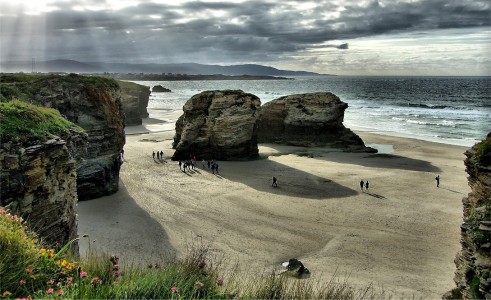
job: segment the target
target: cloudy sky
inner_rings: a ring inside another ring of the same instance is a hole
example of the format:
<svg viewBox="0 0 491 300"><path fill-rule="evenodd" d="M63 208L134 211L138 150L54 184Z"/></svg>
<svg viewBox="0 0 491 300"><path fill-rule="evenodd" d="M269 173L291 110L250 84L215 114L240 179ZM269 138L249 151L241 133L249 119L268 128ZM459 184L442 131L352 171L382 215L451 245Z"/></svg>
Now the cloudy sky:
<svg viewBox="0 0 491 300"><path fill-rule="evenodd" d="M277 0L196 1L190 0L155 1L133 0L52 0L12 1L0 0L0 61L28 60L70 59L87 62L96 61L138 63L168 63L191 62L227 65L231 64L254 63L290 70L302 70L343 75L491 75L491 2L487 0L326 0L319 1Z"/></svg>

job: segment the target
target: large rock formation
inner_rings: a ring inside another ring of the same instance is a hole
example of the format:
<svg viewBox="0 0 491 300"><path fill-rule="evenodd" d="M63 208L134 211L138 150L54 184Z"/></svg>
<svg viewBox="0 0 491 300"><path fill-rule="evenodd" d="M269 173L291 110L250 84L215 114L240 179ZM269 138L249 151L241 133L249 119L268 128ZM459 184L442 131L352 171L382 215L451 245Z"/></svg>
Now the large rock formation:
<svg viewBox="0 0 491 300"><path fill-rule="evenodd" d="M261 108L261 115L258 128L258 141L262 143L266 142L287 144L301 146L322 146L326 145L334 147L338 147L353 151L368 151L372 152L375 150L366 147L360 137L355 134L343 125L344 112L348 105L340 100L337 96L331 93L310 93L285 96L271 101L265 104Z"/></svg>
<svg viewBox="0 0 491 300"><path fill-rule="evenodd" d="M223 91L205 91L190 98L183 107L184 113L176 123L176 133L173 146L176 150L172 160L188 160L191 155L199 158L225 160L244 159L256 157L258 153L256 129L260 101L257 96L238 90L227 90Z"/></svg>
<svg viewBox="0 0 491 300"><path fill-rule="evenodd" d="M73 74L65 76L51 75L38 75L34 76L18 75L1 75L0 80L0 90L3 100L9 100L13 98L25 99L38 105L57 109L62 114L69 120L83 128L88 135L88 147L86 159L79 167L77 181L79 200L92 199L118 191L119 173L121 162L120 155L125 142L124 127L124 116L122 108L120 89L118 83L111 79L96 77L86 77Z"/></svg>
<svg viewBox="0 0 491 300"><path fill-rule="evenodd" d="M150 87L141 85L135 83L122 81L117 81L121 89L122 102L126 125L142 125L142 118L147 118L149 115L147 111L150 93Z"/></svg>
<svg viewBox="0 0 491 300"><path fill-rule="evenodd" d="M452 298L459 297L466 299L491 299L491 134L490 132L485 140L475 145L464 154L468 157L465 159L466 170L469 175L468 180L472 190L467 197L463 198L463 223L461 226L461 241L462 249L456 256L455 261L457 268L454 279L457 285L457 289L453 291Z"/></svg>
<svg viewBox="0 0 491 300"><path fill-rule="evenodd" d="M36 107L18 102L11 103L0 103L0 140L0 206L7 206L16 214L21 216L29 222L31 227L45 241L54 246L62 246L77 237L76 215L75 208L77 203L76 180L76 170L80 161L85 154L87 137L80 127L75 126L62 118L56 110L40 110Z"/></svg>

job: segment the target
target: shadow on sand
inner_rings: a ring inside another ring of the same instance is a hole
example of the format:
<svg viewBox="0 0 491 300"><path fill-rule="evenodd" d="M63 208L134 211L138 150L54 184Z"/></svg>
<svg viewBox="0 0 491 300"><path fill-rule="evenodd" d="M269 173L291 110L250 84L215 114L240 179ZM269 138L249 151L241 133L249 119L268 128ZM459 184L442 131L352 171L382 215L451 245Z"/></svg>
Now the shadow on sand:
<svg viewBox="0 0 491 300"><path fill-rule="evenodd" d="M134 201L126 189L124 184L120 179L118 192L112 195L86 201L79 202L77 207L78 221L78 232L80 239L80 254L83 259L90 248L100 254L108 255L117 254L121 259L122 264L132 263L141 264L147 264L174 260L176 251L171 244L165 229Z"/></svg>
<svg viewBox="0 0 491 300"><path fill-rule="evenodd" d="M387 200L387 198L381 195L373 193L368 192L364 192L364 193L373 197L385 200Z"/></svg>
<svg viewBox="0 0 491 300"><path fill-rule="evenodd" d="M437 173L441 172L441 169L424 160L415 159L392 154L387 154L383 153L379 154L343 152L337 149L317 147L307 148L298 148L297 148L290 152L284 154L293 154L310 157L314 159L345 164L356 164L361 166L377 168L399 169L403 170L429 172ZM281 152L282 148L282 145L268 144L267 146L271 148L276 149Z"/></svg>
<svg viewBox="0 0 491 300"><path fill-rule="evenodd" d="M320 177L286 165L267 159L257 160L245 162L222 162L223 172L221 170L221 175L229 180L243 183L258 191L266 192L277 194L313 199L339 198L357 195L357 191L337 183L328 178ZM240 175L227 172L227 166L235 164L234 168L239 168L242 170ZM277 179L278 187L272 187L272 178L273 174Z"/></svg>

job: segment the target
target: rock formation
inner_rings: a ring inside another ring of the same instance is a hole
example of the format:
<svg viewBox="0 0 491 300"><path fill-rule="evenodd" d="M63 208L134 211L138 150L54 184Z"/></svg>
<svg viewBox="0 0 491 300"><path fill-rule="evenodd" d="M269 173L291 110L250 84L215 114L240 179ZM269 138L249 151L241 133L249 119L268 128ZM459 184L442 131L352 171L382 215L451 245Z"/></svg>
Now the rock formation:
<svg viewBox="0 0 491 300"><path fill-rule="evenodd" d="M86 158L77 171L78 175L77 179L78 193L79 200L93 199L118 191L119 173L121 164L120 155L125 142L124 127L124 116L122 108L120 89L118 84L115 80L98 77L86 77L73 74L65 76L53 75L37 75L33 76L19 75L2 75L0 78L2 98L9 100L13 98L25 99L38 105L56 109L69 120L83 128L88 135L88 148Z"/></svg>
<svg viewBox="0 0 491 300"><path fill-rule="evenodd" d="M154 86L152 89L152 92L171 92L171 90L166 88L161 85L156 85L158 86Z"/></svg>
<svg viewBox="0 0 491 300"><path fill-rule="evenodd" d="M126 125L142 125L142 118L147 118L149 115L147 111L150 93L150 87L141 85L135 83L122 81L117 81L121 89L121 97L125 119Z"/></svg>
<svg viewBox="0 0 491 300"><path fill-rule="evenodd" d="M259 98L254 95L238 90L227 90L223 91L205 91L190 98L183 107L184 113L177 122L173 146L176 150L172 160L188 160L192 154L198 158L225 160L245 159L256 157L258 153L256 127L260 102Z"/></svg>
<svg viewBox="0 0 491 300"><path fill-rule="evenodd" d="M343 125L344 112L348 105L340 100L337 96L331 93L310 93L285 96L271 101L265 104L261 107L261 115L258 127L258 142L280 143L301 146L324 146L324 145L346 149L352 151L362 151L377 152L374 149L365 147L363 141L354 133Z"/></svg>
<svg viewBox="0 0 491 300"><path fill-rule="evenodd" d="M466 157L465 163L466 167L466 171L469 175L468 180L472 191L467 197L463 198L463 223L461 226L461 241L462 249L456 256L455 261L457 268L454 279L458 287L446 298L481 299L491 299L491 134L490 132L485 140L475 145L465 153Z"/></svg>
<svg viewBox="0 0 491 300"><path fill-rule="evenodd" d="M7 206L16 214L21 216L28 221L32 229L45 241L54 246L62 246L77 237L76 215L75 208L77 203L76 180L76 170L80 161L85 154L87 137L82 130L62 118L56 110L48 110L46 115L54 115L54 118L49 119L32 106L20 103L10 104L0 103L0 117L2 121L0 133L0 206ZM52 127L55 119L65 125L58 127ZM37 134L26 134L35 130ZM11 113L14 108L17 113Z"/></svg>

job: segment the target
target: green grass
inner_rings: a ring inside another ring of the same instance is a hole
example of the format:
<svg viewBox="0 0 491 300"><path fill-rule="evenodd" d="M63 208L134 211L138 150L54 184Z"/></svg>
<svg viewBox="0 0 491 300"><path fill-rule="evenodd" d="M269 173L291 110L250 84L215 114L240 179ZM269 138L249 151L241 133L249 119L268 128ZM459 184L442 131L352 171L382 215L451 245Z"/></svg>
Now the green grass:
<svg viewBox="0 0 491 300"><path fill-rule="evenodd" d="M35 139L44 141L54 136L62 136L68 133L70 129L76 129L82 132L81 128L62 117L58 111L53 109L35 106L18 100L15 100L10 102L0 103L0 137L2 141L10 140L24 142Z"/></svg>
<svg viewBox="0 0 491 300"><path fill-rule="evenodd" d="M179 259L159 265L154 264L144 267L138 265L120 264L119 257L95 253L90 248L86 257L75 259L68 251L70 243L56 253L41 243L35 234L31 233L22 219L11 214L0 206L0 248L2 252L0 259L0 297L8 299L24 298L103 299L281 299L378 299L391 297L369 286L364 289L353 288L346 282L337 282L333 279L326 283L310 280L300 280L274 274L249 276L238 272L231 272L228 276L221 277L220 268L224 262L210 255L210 247L197 243L188 249L188 253L183 259Z"/></svg>
<svg viewBox="0 0 491 300"><path fill-rule="evenodd" d="M36 96L44 96L57 95L62 91L74 90L74 86L80 87L87 92L95 91L101 89L119 89L118 83L113 79L96 76L83 76L75 74L63 75L55 75L51 74L47 75L8 74L1 74L0 79L0 102L7 102L16 99L18 99L35 104L43 104L41 100Z"/></svg>
<svg viewBox="0 0 491 300"><path fill-rule="evenodd" d="M484 166L488 166L491 165L491 139L488 138L477 145L477 147L476 151L474 155L478 160L480 164Z"/></svg>

